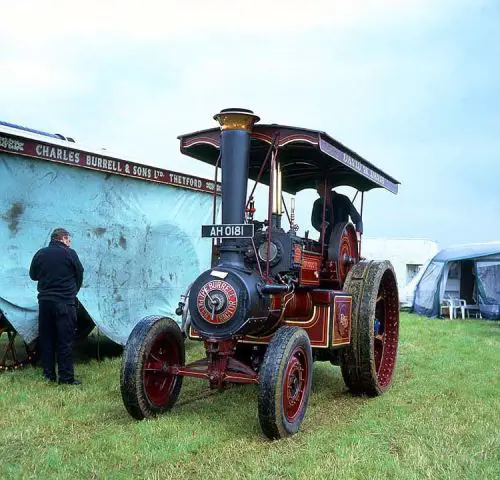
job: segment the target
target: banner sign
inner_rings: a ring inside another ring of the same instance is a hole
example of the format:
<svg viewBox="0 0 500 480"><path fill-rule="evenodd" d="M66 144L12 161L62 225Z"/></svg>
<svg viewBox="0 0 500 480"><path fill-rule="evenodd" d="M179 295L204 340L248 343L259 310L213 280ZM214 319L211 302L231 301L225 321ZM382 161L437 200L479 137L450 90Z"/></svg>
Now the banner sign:
<svg viewBox="0 0 500 480"><path fill-rule="evenodd" d="M210 180L163 169L139 164L133 162L88 152L76 149L11 135L0 131L0 152L6 152L84 168L156 182L193 190L214 193L215 182ZM217 194L221 193L221 185L217 183Z"/></svg>

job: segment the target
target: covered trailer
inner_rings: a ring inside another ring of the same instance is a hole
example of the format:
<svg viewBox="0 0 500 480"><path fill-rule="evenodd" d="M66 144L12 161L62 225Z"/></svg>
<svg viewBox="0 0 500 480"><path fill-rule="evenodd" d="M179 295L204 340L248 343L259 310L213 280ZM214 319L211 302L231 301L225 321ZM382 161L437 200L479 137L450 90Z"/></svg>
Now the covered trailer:
<svg viewBox="0 0 500 480"><path fill-rule="evenodd" d="M84 282L78 296L80 334L87 335L95 323L104 334L117 343L124 344L137 321L152 311L173 317L181 294L196 276L210 265L210 240L200 238L200 224L213 222L212 208L220 188L214 181L137 163L127 158L114 156L106 151L83 148L70 139L2 123L0 130L0 368L18 364L13 347L15 335L20 335L27 344L36 340L38 311L36 283L29 279L29 267L33 254L48 243L51 231L57 227L67 228L73 236L73 245L85 267Z"/></svg>

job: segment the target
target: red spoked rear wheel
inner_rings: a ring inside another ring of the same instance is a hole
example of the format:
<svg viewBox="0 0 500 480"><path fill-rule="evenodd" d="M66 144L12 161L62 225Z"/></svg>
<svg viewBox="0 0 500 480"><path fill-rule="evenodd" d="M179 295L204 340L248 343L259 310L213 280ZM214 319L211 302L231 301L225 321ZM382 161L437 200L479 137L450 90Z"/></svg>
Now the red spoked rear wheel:
<svg viewBox="0 0 500 480"><path fill-rule="evenodd" d="M374 352L375 368L379 384L383 390L391 383L397 355L399 323L399 311L397 291L394 287L393 278L389 270L383 274L376 301L374 327Z"/></svg>
<svg viewBox="0 0 500 480"><path fill-rule="evenodd" d="M349 389L354 393L359 393L375 396L384 392L391 384L396 363L399 332L399 305L398 292L395 274L392 265L387 261L382 262L362 262L354 266L347 277L343 289L352 295L351 343L346 349L340 360L341 369L344 380Z"/></svg>

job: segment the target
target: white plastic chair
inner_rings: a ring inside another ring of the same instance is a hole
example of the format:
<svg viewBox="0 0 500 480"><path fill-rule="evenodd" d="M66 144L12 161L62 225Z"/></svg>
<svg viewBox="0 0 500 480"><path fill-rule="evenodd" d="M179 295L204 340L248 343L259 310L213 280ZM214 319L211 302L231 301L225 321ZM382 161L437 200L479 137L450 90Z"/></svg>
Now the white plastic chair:
<svg viewBox="0 0 500 480"><path fill-rule="evenodd" d="M466 306L467 304L465 300L457 298L458 299L453 299L453 303L454 317L457 318L457 310L459 310L460 308L461 314L461 318L464 319L466 318Z"/></svg>
<svg viewBox="0 0 500 480"><path fill-rule="evenodd" d="M443 298L441 305L441 315L444 309L448 309L450 319L454 319L458 318L457 313L459 309L460 311L462 320L466 318L466 307L467 305L465 300L458 298Z"/></svg>
<svg viewBox="0 0 500 480"><path fill-rule="evenodd" d="M444 309L448 310L448 314L450 319L453 319L453 314L454 316L453 309L453 303L451 299L443 299L440 306L440 312L443 317L444 315Z"/></svg>

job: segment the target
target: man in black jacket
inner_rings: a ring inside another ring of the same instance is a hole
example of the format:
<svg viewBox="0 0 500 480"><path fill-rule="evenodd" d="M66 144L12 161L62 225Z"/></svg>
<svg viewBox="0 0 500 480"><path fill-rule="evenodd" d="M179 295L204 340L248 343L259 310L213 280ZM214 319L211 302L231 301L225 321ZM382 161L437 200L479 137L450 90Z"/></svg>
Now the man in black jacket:
<svg viewBox="0 0 500 480"><path fill-rule="evenodd" d="M338 193L332 190L330 185L326 182L317 182L317 192L320 197L314 203L311 218L311 223L316 230L322 233L323 207L326 197L325 218L325 239L327 243L335 224L346 222L351 218L355 226L358 235L358 239L363 230L362 218L347 196Z"/></svg>
<svg viewBox="0 0 500 480"><path fill-rule="evenodd" d="M39 250L32 259L30 270L31 279L38 282L39 322L39 344L44 376L51 381L56 381L55 358L57 353L59 383L77 385L81 383L74 378L72 352L76 326L76 296L82 284L84 269L75 251L70 248L71 242L71 237L68 231L62 228L57 228L52 232L49 246Z"/></svg>

